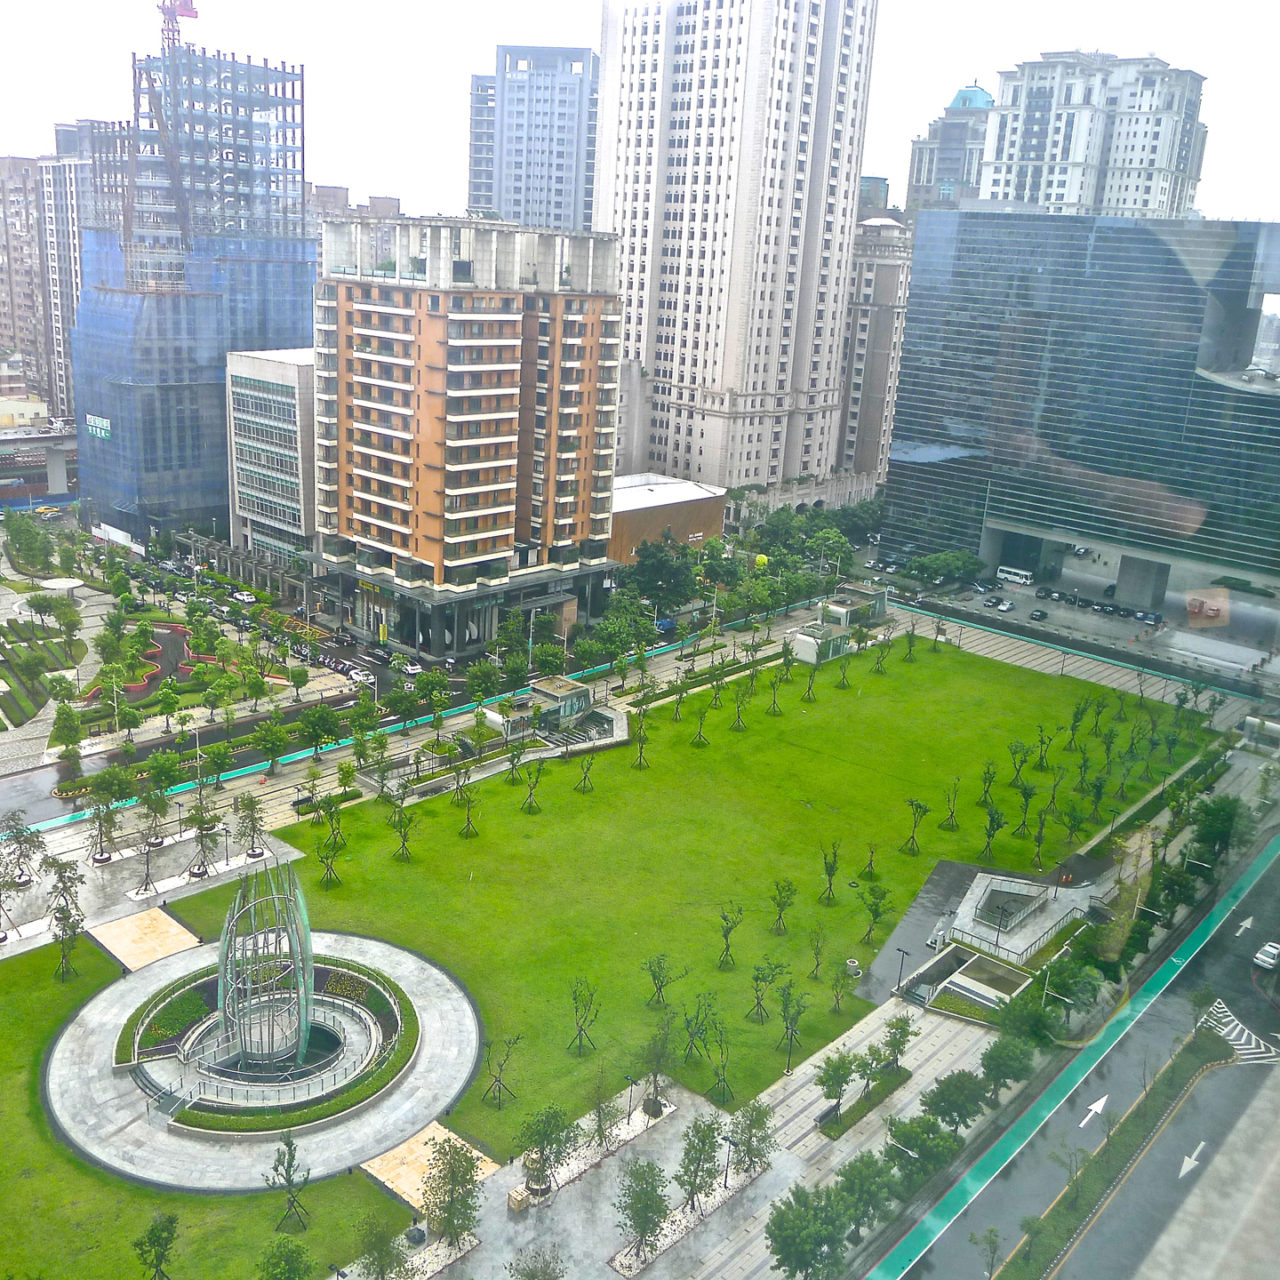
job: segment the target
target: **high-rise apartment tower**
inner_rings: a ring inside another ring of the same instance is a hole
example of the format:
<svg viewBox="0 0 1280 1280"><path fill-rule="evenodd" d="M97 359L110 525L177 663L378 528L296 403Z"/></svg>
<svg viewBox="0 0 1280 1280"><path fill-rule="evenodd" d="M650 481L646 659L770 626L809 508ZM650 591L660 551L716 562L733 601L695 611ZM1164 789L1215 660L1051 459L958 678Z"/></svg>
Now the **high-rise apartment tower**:
<svg viewBox="0 0 1280 1280"><path fill-rule="evenodd" d="M1106 53L1046 52L1039 61L1018 64L1016 71L1002 72L996 104L989 110L981 180L981 198L1038 205L1054 213L1111 214L1138 217L1183 217L1192 207L1201 168L1206 130L1199 117L1203 77L1153 57L1123 59Z"/></svg>
<svg viewBox="0 0 1280 1280"><path fill-rule="evenodd" d="M845 326L853 283L859 173L877 0L607 0L602 50L601 137L596 206L596 225L619 234L625 323L626 458L620 470L661 472L727 486L770 485L801 476L825 477L844 461Z"/></svg>
<svg viewBox="0 0 1280 1280"><path fill-rule="evenodd" d="M26 392L34 395L47 396L49 379L39 167L35 158L0 157L0 350L13 350L21 354Z"/></svg>
<svg viewBox="0 0 1280 1280"><path fill-rule="evenodd" d="M588 48L498 46L496 75L471 77L469 209L494 212L505 220L528 226L570 230L592 229L599 58Z"/></svg>
<svg viewBox="0 0 1280 1280"><path fill-rule="evenodd" d="M319 562L340 579L344 621L359 633L440 657L475 650L495 635L499 608L555 611L562 629L602 609L614 470L615 402L620 332L615 241L604 235L535 231L487 219L354 219L324 222L325 273L316 308L316 465Z"/></svg>
<svg viewBox="0 0 1280 1280"><path fill-rule="evenodd" d="M908 212L923 207L956 207L961 200L978 198L988 117L995 99L975 83L958 91L942 116L930 123L927 134L912 141L906 204Z"/></svg>

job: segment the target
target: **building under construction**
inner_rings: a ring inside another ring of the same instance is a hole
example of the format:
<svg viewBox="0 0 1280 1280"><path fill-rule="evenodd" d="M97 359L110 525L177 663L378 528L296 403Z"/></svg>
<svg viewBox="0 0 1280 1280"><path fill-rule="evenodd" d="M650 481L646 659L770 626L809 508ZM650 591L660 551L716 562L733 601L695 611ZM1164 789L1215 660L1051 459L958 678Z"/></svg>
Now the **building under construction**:
<svg viewBox="0 0 1280 1280"><path fill-rule="evenodd" d="M193 13L181 5L167 7L164 52L133 59L133 120L96 126L92 138L92 195L85 219L81 298L73 339L75 394L82 463L82 497L89 519L146 539L153 529L198 527L225 536L228 531L225 382L226 352L310 346L316 253L305 222L303 68L254 62L176 42L176 17Z"/></svg>

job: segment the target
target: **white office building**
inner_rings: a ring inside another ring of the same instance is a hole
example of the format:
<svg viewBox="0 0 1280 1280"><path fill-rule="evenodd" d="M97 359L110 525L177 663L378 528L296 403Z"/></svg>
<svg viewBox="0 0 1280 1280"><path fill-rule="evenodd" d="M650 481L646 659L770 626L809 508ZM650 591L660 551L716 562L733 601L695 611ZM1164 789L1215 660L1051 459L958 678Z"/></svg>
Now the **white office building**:
<svg viewBox="0 0 1280 1280"><path fill-rule="evenodd" d="M257 553L287 566L313 549L316 521L315 507L314 352L312 348L227 353L226 386L231 534L228 540L235 549Z"/></svg>
<svg viewBox="0 0 1280 1280"><path fill-rule="evenodd" d="M1192 209L1201 168L1207 128L1198 120L1204 77L1151 56L1127 59L1104 53L1046 52L1039 61L1018 64L1015 71L1002 72L996 103L989 111L981 179L981 198L1038 205L1053 213L1182 218Z"/></svg>
<svg viewBox="0 0 1280 1280"><path fill-rule="evenodd" d="M773 485L800 477L826 477L843 464L849 300L853 285L859 175L877 0L606 0L602 46L600 155L595 200L596 227L619 235L624 322L619 471L654 471L722 486Z"/></svg>

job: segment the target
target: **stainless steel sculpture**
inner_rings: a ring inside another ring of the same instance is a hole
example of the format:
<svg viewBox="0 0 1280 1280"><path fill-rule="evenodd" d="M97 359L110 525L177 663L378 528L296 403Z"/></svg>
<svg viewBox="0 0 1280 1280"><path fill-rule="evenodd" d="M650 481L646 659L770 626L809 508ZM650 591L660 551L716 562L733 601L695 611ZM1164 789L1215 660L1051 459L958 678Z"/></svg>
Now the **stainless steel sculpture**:
<svg viewBox="0 0 1280 1280"><path fill-rule="evenodd" d="M314 976L310 929L304 899L290 865L268 865L242 876L220 939L218 1000L222 1021L220 1039L238 1053L241 1067L285 1066L305 1060L311 1024Z"/></svg>

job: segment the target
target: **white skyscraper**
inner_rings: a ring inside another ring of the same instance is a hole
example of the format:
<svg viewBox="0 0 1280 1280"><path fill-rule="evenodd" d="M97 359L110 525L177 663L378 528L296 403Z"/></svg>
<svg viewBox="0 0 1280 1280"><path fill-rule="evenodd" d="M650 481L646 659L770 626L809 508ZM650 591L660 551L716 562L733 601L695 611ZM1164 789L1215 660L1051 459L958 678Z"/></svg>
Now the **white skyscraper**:
<svg viewBox="0 0 1280 1280"><path fill-rule="evenodd" d="M1199 117L1203 77L1192 71L1175 69L1155 56L1125 59L1107 53L1045 52L1039 61L1020 63L1014 71L1002 72L997 100L989 112L981 178L981 198L1035 204L1057 213L1180 218L1191 209L1200 175L1206 130Z"/></svg>
<svg viewBox="0 0 1280 1280"><path fill-rule="evenodd" d="M623 430L617 469L657 471L726 486L773 484L799 476L824 477L842 463L848 304L853 283L858 184L877 0L605 0L595 227L619 234L624 324Z"/></svg>

